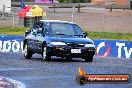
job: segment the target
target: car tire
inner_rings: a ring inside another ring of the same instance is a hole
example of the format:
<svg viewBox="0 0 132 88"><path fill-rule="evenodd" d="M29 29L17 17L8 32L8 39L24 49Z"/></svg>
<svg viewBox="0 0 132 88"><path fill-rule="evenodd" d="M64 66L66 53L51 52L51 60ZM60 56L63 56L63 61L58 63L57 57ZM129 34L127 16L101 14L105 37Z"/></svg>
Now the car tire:
<svg viewBox="0 0 132 88"><path fill-rule="evenodd" d="M86 62L92 62L93 60L93 56L86 56L84 57L85 61Z"/></svg>
<svg viewBox="0 0 132 88"><path fill-rule="evenodd" d="M26 44L25 43L24 50L24 55L25 59L31 59L32 55L33 55L31 51L28 49L28 45Z"/></svg>
<svg viewBox="0 0 132 88"><path fill-rule="evenodd" d="M43 60L48 61L52 60L51 59L51 56L47 49L47 48L46 44L43 48L43 50L42 54Z"/></svg>

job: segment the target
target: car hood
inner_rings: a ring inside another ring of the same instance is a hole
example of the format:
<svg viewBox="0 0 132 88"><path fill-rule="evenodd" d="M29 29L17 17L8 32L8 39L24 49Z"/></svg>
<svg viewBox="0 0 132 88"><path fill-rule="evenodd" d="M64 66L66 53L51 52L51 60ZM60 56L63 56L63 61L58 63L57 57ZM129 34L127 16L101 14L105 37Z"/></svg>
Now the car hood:
<svg viewBox="0 0 132 88"><path fill-rule="evenodd" d="M52 36L48 37L49 36L45 37L47 43L55 42L59 42L70 43L85 44L93 44L93 41L91 39L87 38L83 38L75 36L68 36L54 37L55 36L50 37Z"/></svg>

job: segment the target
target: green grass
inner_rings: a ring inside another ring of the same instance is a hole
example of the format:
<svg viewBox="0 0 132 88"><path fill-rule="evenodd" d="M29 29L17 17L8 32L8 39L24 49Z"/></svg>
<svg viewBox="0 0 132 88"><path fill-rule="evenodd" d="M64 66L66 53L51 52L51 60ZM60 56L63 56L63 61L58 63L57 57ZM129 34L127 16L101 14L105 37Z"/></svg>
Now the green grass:
<svg viewBox="0 0 132 88"><path fill-rule="evenodd" d="M105 39L111 39L126 40L132 40L132 33L115 33L101 32L97 32L85 31L88 32L88 37L94 39L92 38ZM0 34L4 34L19 35L23 35L27 29L28 28L21 27L17 27L13 28L9 27L0 27Z"/></svg>
<svg viewBox="0 0 132 88"><path fill-rule="evenodd" d="M111 39L118 40L116 39L121 40L132 40L132 33L116 33L102 32L88 32L87 30L89 38L93 38L104 39Z"/></svg>
<svg viewBox="0 0 132 88"><path fill-rule="evenodd" d="M18 35L23 35L24 33L27 29L28 28L21 27L17 27L13 28L9 27L0 27L0 34L5 34Z"/></svg>

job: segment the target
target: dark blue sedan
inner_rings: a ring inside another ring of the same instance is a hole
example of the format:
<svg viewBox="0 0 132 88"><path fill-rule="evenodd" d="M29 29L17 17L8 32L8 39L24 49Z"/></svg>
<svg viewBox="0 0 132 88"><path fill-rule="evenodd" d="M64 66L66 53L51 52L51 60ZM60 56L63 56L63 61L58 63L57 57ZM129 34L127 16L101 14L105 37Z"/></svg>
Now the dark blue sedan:
<svg viewBox="0 0 132 88"><path fill-rule="evenodd" d="M65 59L70 60L73 58L80 58L85 59L86 62L91 62L93 61L93 57L95 54L95 47L94 42L90 39L86 37L87 35L87 33L82 31L82 29L76 24L72 22L65 21L53 20L41 20L35 24L31 29L25 32L25 37L23 45L24 49L24 56L26 59L30 59L32 56L32 55L36 53L41 54L44 60L51 60L51 56L55 56L67 58Z"/></svg>

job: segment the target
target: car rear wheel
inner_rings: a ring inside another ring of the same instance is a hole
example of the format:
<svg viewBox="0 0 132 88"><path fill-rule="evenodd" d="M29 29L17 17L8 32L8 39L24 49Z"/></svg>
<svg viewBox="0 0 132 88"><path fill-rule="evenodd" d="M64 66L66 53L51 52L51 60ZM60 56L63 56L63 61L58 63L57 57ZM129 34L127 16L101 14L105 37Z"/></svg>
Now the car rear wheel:
<svg viewBox="0 0 132 88"><path fill-rule="evenodd" d="M93 56L86 56L84 57L85 61L86 62L92 62L93 60Z"/></svg>
<svg viewBox="0 0 132 88"><path fill-rule="evenodd" d="M30 53L30 49L29 51L28 46L29 45L25 44L24 49L24 55L25 59L31 59L32 55L33 55L31 51Z"/></svg>
<svg viewBox="0 0 132 88"><path fill-rule="evenodd" d="M48 51L46 46L44 46L43 49L43 53L42 54L43 60L48 61L52 60L51 59L51 56L49 52Z"/></svg>

